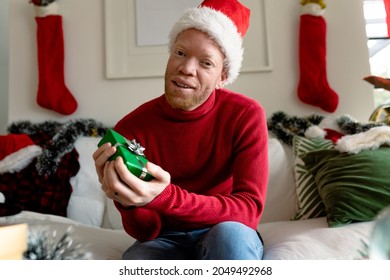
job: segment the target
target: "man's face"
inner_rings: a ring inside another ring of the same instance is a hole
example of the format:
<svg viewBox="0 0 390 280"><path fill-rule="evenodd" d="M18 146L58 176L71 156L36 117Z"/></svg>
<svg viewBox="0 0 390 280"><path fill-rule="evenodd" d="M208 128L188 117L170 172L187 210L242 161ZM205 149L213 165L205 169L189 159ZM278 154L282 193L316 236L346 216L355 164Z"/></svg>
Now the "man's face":
<svg viewBox="0 0 390 280"><path fill-rule="evenodd" d="M195 29L189 29L184 31L179 35L168 60L165 75L165 95L168 102L173 108L188 111L193 110L201 105L211 94L215 88L222 87L226 77L223 67L224 60L224 56L217 44L206 34Z"/></svg>

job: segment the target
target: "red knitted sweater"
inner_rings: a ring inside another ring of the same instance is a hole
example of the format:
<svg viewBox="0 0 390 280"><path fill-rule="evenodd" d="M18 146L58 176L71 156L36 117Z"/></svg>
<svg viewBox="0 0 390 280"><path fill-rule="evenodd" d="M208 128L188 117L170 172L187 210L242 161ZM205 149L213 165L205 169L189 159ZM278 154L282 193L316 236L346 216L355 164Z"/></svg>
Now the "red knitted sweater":
<svg viewBox="0 0 390 280"><path fill-rule="evenodd" d="M188 230L208 227L224 221L237 221L255 229L263 211L268 180L268 165L267 126L264 110L257 102L243 95L222 89L215 91L204 104L192 111L185 111L172 109L163 95L142 105L119 121L115 127L116 131L128 139L135 139L145 148L145 156L152 162L160 166L171 174L171 182L160 195L147 205L130 210L116 205L121 214L124 228L128 234L141 241L153 239L158 235L161 229L176 230Z"/></svg>

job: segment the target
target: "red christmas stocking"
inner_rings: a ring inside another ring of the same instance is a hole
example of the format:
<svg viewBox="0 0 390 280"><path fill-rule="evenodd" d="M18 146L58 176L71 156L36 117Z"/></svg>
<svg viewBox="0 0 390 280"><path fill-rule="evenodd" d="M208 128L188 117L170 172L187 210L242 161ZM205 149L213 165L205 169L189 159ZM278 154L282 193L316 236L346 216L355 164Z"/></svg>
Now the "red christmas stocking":
<svg viewBox="0 0 390 280"><path fill-rule="evenodd" d="M72 114L77 108L77 102L65 84L64 75L64 45L62 23L62 16L54 14L45 15L36 17L37 29L38 68L39 72L39 77L37 98L37 102L40 106L57 112L61 114L68 115ZM37 9L44 9L48 7L36 7ZM57 3L53 3L48 6L56 4Z"/></svg>
<svg viewBox="0 0 390 280"><path fill-rule="evenodd" d="M302 14L300 18L299 43L299 58L300 80L298 86L298 97L303 102L318 107L327 112L333 112L337 109L338 103L338 94L328 85L326 66L326 23L324 18L320 15L306 14ZM319 10L320 5L314 4L307 4L310 5L316 5Z"/></svg>
<svg viewBox="0 0 390 280"><path fill-rule="evenodd" d="M389 38L390 36L390 0L384 0L384 4L386 13L386 20L388 35Z"/></svg>

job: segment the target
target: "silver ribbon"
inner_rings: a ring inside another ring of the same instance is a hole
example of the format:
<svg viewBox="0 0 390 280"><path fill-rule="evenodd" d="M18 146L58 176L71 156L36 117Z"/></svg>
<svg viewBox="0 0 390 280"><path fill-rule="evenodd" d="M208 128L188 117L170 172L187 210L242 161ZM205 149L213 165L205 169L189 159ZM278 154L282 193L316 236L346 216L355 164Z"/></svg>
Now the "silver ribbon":
<svg viewBox="0 0 390 280"><path fill-rule="evenodd" d="M128 149L135 154L140 156L144 156L144 152L145 148L140 145L134 138L133 140L129 141L128 144Z"/></svg>
<svg viewBox="0 0 390 280"><path fill-rule="evenodd" d="M143 163L138 157L137 155L145 157L143 151L146 149L143 147L138 143L137 143L135 139L134 139L130 141L128 141L128 149L135 154L135 157L142 168L142 173L141 173L139 178L143 180L146 176L148 171Z"/></svg>

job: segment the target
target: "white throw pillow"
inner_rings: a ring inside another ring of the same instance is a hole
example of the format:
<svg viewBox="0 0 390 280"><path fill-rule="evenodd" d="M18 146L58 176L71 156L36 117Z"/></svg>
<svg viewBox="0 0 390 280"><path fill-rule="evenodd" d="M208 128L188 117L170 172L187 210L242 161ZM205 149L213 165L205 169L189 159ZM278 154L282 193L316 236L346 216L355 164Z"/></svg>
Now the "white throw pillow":
<svg viewBox="0 0 390 280"><path fill-rule="evenodd" d="M269 138L268 143L269 169L269 181L264 212L261 219L261 223L273 221L290 220L296 209L296 202L295 181L294 177L292 149L275 138Z"/></svg>
<svg viewBox="0 0 390 280"><path fill-rule="evenodd" d="M92 156L93 152L97 149L97 145L101 138L102 137L79 137L75 143L75 147L79 155L80 171L70 180L73 190L67 208L67 217L84 224L98 226L98 227L102 226L105 204L105 196L101 188L95 168Z"/></svg>

